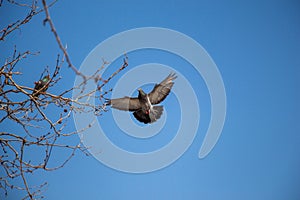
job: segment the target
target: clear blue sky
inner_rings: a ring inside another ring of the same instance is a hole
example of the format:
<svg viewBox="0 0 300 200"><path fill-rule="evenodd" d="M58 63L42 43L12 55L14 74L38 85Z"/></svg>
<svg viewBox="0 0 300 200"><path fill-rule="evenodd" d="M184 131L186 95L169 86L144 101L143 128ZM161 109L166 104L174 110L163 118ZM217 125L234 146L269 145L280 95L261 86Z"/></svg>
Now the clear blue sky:
<svg viewBox="0 0 300 200"><path fill-rule="evenodd" d="M102 164L93 157L86 157L79 152L64 169L48 173L38 173L29 179L36 184L46 179L49 184L45 192L46 199L182 199L237 200L241 199L250 200L295 200L300 198L299 186L300 182L300 93L300 3L296 1L171 1L115 1L72 1L58 1L49 11L63 42L68 44L68 51L74 65L79 67L90 51L102 41L115 34L129 29L143 27L164 27L184 33L202 45L214 60L222 76L226 90L227 100L227 114L224 128L221 137L212 152L202 160L198 160L198 152L210 119L209 95L201 76L195 76L193 69L182 70L181 66L189 65L182 60L166 53L147 50L129 54L129 69L140 64L154 62L170 65L191 79L191 83L197 84L197 94L201 110L200 128L194 141L185 154L173 164L161 170L144 174L133 174L116 171ZM45 15L41 14L19 32L15 32L8 41L2 42L0 49L6 55L1 55L2 64L5 56L10 55L10 46L16 42L20 50L41 51L41 55L22 65L35 65L33 70L24 70L25 78L21 80L22 84L30 86L39 77L41 70L40 66L54 65L58 47L48 26L41 26ZM171 140L174 135L160 136L147 140L135 140L123 135L115 127L109 130L112 134L107 136L124 149L139 152L153 150ZM10 11L8 6L5 11L0 13L1 27L22 13ZM75 78L71 71L64 70L65 85L72 86ZM165 106L176 105L174 96L170 95L164 103ZM111 119L109 111L102 119L109 124ZM166 128L172 128L169 121ZM19 199L17 194L10 196ZM74 129L73 123L69 129Z"/></svg>

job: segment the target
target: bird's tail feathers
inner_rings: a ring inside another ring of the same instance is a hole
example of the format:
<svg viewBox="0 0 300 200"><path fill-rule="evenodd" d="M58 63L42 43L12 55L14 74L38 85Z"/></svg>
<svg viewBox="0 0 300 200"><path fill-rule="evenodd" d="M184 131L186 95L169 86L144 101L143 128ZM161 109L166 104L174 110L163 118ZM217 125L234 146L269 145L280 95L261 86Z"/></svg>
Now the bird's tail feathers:
<svg viewBox="0 0 300 200"><path fill-rule="evenodd" d="M161 116L163 112L163 106L153 106L152 110L150 111L149 115L151 122L151 123L157 121Z"/></svg>

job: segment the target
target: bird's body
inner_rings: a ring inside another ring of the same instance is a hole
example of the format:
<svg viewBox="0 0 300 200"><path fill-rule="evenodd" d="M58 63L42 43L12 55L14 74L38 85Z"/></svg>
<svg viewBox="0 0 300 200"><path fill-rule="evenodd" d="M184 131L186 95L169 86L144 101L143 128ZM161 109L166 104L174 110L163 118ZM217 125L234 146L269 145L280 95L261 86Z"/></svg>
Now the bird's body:
<svg viewBox="0 0 300 200"><path fill-rule="evenodd" d="M173 80L176 79L176 75L171 73L160 83L155 85L155 86L151 92L147 94L140 88L138 90L139 94L137 98L126 97L115 99L108 100L107 105L111 105L112 107L120 110L129 111L133 112L134 117L139 121L145 123L145 124L152 123L158 120L161 116L163 112L163 106L154 106L161 102L167 97L170 92L172 87L174 84Z"/></svg>
<svg viewBox="0 0 300 200"><path fill-rule="evenodd" d="M48 75L47 75L43 77L44 78L36 82L35 83L34 92L33 90L32 96L37 97L42 93L44 92L48 89L50 80L50 76Z"/></svg>

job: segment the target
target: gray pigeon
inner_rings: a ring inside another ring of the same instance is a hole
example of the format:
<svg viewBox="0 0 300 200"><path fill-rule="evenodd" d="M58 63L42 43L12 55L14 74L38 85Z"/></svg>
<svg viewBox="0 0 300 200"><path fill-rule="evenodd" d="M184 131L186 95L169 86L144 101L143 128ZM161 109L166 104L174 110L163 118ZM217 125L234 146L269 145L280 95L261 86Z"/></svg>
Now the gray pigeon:
<svg viewBox="0 0 300 200"><path fill-rule="evenodd" d="M168 95L170 93L171 89L174 84L173 79L174 81L177 77L175 73L171 73L160 83L155 85L153 89L150 93L146 94L140 87L138 90L138 97L130 97L126 96L122 98L113 99L107 100L106 105L111 105L111 107L117 109L125 111L131 111L137 120L146 124L155 122L160 118L163 112L163 106L153 106L158 104L164 100Z"/></svg>

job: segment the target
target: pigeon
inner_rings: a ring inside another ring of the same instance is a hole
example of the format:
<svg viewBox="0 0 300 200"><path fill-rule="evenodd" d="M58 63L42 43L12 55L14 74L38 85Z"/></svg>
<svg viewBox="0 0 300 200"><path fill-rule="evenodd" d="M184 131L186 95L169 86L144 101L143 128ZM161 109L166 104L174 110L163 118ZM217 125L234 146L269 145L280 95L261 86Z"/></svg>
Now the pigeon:
<svg viewBox="0 0 300 200"><path fill-rule="evenodd" d="M32 94L33 97L37 97L42 93L46 91L48 89L50 80L50 76L48 75L47 75L43 77L44 78L40 80L36 82L35 81L35 85L34 90Z"/></svg>
<svg viewBox="0 0 300 200"><path fill-rule="evenodd" d="M163 101L167 97L171 90L174 84L173 80L174 81L177 77L175 73L171 73L160 83L155 85L153 89L150 93L146 94L140 87L138 90L138 97L130 97L126 96L122 98L113 99L109 99L106 101L106 105L110 105L113 108L120 110L133 112L134 117L139 121L145 124L150 124L158 120L161 116L163 112L163 106L159 105L155 105Z"/></svg>

